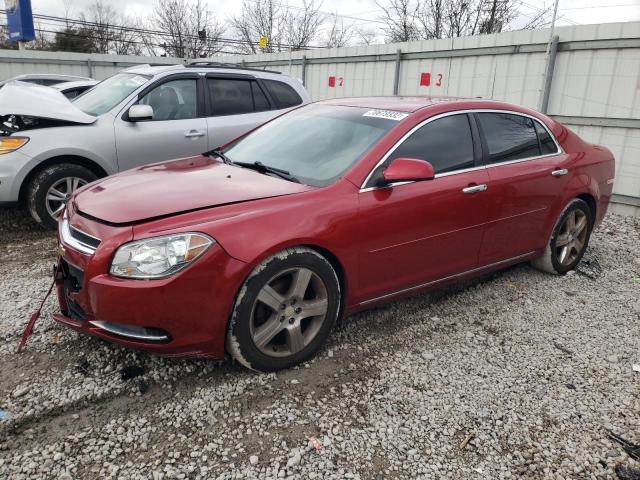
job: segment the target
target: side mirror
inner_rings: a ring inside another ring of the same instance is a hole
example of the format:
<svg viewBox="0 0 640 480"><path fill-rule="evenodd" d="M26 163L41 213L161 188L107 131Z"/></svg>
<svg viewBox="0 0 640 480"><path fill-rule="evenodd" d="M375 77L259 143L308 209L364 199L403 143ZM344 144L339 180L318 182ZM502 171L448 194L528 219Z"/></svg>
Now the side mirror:
<svg viewBox="0 0 640 480"><path fill-rule="evenodd" d="M398 158L393 160L387 168L383 172L383 177L385 184L389 184L399 182L405 182L431 180L435 177L435 173L433 167L429 162L422 160L410 158Z"/></svg>
<svg viewBox="0 0 640 480"><path fill-rule="evenodd" d="M154 115L153 108L149 105L144 105L138 104L130 107L128 111L128 119L133 122L148 120L152 120Z"/></svg>

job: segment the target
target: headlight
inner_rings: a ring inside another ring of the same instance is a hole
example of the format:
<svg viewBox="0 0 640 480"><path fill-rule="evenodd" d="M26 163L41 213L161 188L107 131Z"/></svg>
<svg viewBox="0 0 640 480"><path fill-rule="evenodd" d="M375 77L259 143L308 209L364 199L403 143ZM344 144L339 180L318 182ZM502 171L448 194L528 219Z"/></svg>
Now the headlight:
<svg viewBox="0 0 640 480"><path fill-rule="evenodd" d="M30 141L28 137L22 137L6 136L4 137L0 137L0 155L6 154L14 151L20 148Z"/></svg>
<svg viewBox="0 0 640 480"><path fill-rule="evenodd" d="M110 273L115 276L130 278L145 279L166 277L184 268L204 253L215 241L206 235L195 233L181 234L151 238L126 244L120 247L116 252L110 268Z"/></svg>

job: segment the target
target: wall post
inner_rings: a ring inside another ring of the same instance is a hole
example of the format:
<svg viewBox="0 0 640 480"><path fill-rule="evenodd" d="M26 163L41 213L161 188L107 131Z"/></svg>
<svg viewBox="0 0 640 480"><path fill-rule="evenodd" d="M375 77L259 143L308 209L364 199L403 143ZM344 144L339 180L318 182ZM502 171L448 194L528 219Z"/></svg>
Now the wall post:
<svg viewBox="0 0 640 480"><path fill-rule="evenodd" d="M559 36L555 34L551 42L545 71L545 75L541 100L540 105L540 111L546 114L548 109L549 100L556 60L559 41Z"/></svg>
<svg viewBox="0 0 640 480"><path fill-rule="evenodd" d="M301 69L302 67L301 77L303 86L307 87L306 82L306 73L307 59L306 55L303 55L302 58Z"/></svg>
<svg viewBox="0 0 640 480"><path fill-rule="evenodd" d="M402 51L401 49L398 49L396 53L395 64L394 82L393 91L393 95L398 95L399 89L400 69L401 65Z"/></svg>

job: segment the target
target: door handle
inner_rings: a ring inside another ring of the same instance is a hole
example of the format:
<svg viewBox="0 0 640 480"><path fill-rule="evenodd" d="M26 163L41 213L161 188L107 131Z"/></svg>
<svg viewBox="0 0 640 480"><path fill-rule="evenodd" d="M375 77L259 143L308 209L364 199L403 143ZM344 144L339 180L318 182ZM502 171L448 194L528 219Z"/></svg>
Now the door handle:
<svg viewBox="0 0 640 480"><path fill-rule="evenodd" d="M487 186L486 184L480 184L478 185L470 186L462 189L463 193L468 194L472 194L481 192L486 191L488 187Z"/></svg>
<svg viewBox="0 0 640 480"><path fill-rule="evenodd" d="M553 176L558 177L565 175L568 173L568 169L564 168L562 169L557 169L552 171L551 173Z"/></svg>
<svg viewBox="0 0 640 480"><path fill-rule="evenodd" d="M199 131L195 130L191 130L191 131L185 133L184 136L188 138L190 138L201 137L205 135L204 132Z"/></svg>

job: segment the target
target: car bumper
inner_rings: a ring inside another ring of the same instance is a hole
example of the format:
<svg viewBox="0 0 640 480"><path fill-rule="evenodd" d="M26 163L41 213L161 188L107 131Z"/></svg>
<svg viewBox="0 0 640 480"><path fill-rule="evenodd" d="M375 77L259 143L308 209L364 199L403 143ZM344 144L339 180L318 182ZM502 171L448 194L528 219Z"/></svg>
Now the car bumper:
<svg viewBox="0 0 640 480"><path fill-rule="evenodd" d="M164 356L218 358L223 357L227 323L237 291L243 280L248 265L229 256L219 245L215 244L189 267L167 278L154 280L138 280L113 277L107 273L111 259L118 246L131 240L130 228L114 233L115 240L103 241L93 255L86 255L62 243L56 283L60 312L53 316L56 321L79 332L91 335L132 348L141 349ZM95 236L100 235L86 228L86 220L78 229ZM114 227L101 226L102 230Z"/></svg>
<svg viewBox="0 0 640 480"><path fill-rule="evenodd" d="M15 151L4 155L0 155L0 204L13 203L18 201L20 185L24 177L25 168L32 159L19 151Z"/></svg>

